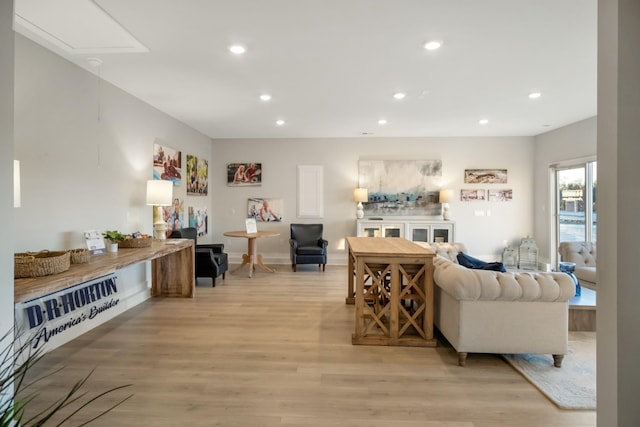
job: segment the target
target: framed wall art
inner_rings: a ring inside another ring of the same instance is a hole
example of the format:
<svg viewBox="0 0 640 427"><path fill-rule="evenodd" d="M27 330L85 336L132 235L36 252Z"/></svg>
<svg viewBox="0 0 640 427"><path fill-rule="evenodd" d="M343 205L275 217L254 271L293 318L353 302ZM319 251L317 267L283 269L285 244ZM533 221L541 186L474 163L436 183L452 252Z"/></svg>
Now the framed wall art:
<svg viewBox="0 0 640 427"><path fill-rule="evenodd" d="M181 151L172 148L162 144L154 143L153 165L153 178L159 180L169 180L173 182L175 187L181 185L182 176L181 155Z"/></svg>
<svg viewBox="0 0 640 427"><path fill-rule="evenodd" d="M249 198L247 205L247 218L254 218L258 222L282 222L282 199L253 198Z"/></svg>
<svg viewBox="0 0 640 427"><path fill-rule="evenodd" d="M186 157L187 191L187 195L197 195L206 196L208 193L208 162L206 159L202 159L192 155L187 154Z"/></svg>
<svg viewBox="0 0 640 427"><path fill-rule="evenodd" d="M262 178L262 163L252 163L233 163L227 164L227 186L261 186Z"/></svg>
<svg viewBox="0 0 640 427"><path fill-rule="evenodd" d="M461 189L461 196L460 201L486 201L486 195L487 193L485 189Z"/></svg>
<svg viewBox="0 0 640 427"><path fill-rule="evenodd" d="M507 183L507 169L465 169L464 183L473 184L502 184Z"/></svg>
<svg viewBox="0 0 640 427"><path fill-rule="evenodd" d="M511 201L513 196L513 189L488 189L488 201Z"/></svg>
<svg viewBox="0 0 640 427"><path fill-rule="evenodd" d="M426 216L441 216L441 206L439 202L439 191L442 179L442 161L438 159L432 160L359 160L359 188L367 188L369 202L363 203L365 215L394 216L409 216L413 215Z"/></svg>

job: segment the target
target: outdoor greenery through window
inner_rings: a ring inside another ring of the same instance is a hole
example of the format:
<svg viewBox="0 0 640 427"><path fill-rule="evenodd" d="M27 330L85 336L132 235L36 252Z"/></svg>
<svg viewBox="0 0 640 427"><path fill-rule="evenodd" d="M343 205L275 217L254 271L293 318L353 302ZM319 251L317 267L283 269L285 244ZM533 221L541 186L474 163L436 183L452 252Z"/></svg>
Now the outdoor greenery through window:
<svg viewBox="0 0 640 427"><path fill-rule="evenodd" d="M596 209L597 191L597 161L591 161L582 164L564 168L556 168L557 205L557 222L558 242L575 241L596 241L597 231L597 213Z"/></svg>

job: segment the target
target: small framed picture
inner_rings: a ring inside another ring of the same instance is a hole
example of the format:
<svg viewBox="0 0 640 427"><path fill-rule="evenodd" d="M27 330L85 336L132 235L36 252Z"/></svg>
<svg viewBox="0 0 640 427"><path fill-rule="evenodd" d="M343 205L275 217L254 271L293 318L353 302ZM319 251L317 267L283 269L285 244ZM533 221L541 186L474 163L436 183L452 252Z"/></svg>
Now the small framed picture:
<svg viewBox="0 0 640 427"><path fill-rule="evenodd" d="M460 201L486 201L486 195L487 193L485 189L461 189L461 196Z"/></svg>
<svg viewBox="0 0 640 427"><path fill-rule="evenodd" d="M488 189L488 201L511 201L513 196L513 189Z"/></svg>

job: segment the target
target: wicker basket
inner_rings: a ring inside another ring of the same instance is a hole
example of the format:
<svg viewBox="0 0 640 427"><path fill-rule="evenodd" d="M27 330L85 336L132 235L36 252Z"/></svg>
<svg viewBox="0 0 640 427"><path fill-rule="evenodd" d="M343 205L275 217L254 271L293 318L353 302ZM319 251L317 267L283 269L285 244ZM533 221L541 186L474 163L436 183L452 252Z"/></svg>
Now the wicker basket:
<svg viewBox="0 0 640 427"><path fill-rule="evenodd" d="M118 248L139 248L150 247L152 243L153 239L151 238L135 238L131 239L128 239L118 242Z"/></svg>
<svg viewBox="0 0 640 427"><path fill-rule="evenodd" d="M75 249L69 250L71 264L79 264L88 263L90 259L90 253L88 249L80 248L79 249Z"/></svg>
<svg viewBox="0 0 640 427"><path fill-rule="evenodd" d="M70 268L70 253L67 251L52 251L44 250L39 252L18 253L14 254L14 278L19 278L40 277L64 272Z"/></svg>

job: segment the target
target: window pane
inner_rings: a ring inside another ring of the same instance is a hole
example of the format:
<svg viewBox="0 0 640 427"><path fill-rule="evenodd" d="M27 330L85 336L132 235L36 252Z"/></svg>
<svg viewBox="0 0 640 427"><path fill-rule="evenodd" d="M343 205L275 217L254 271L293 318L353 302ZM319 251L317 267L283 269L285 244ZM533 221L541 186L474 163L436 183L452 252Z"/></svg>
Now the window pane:
<svg viewBox="0 0 640 427"><path fill-rule="evenodd" d="M561 170L557 171L558 195L558 204L559 208L558 217L559 242L568 241L582 241L586 240L585 214L585 167L580 167L571 169Z"/></svg>
<svg viewBox="0 0 640 427"><path fill-rule="evenodd" d="M596 210L597 190L597 162L591 162L592 168L592 236L591 241L596 242L597 240L597 214Z"/></svg>

